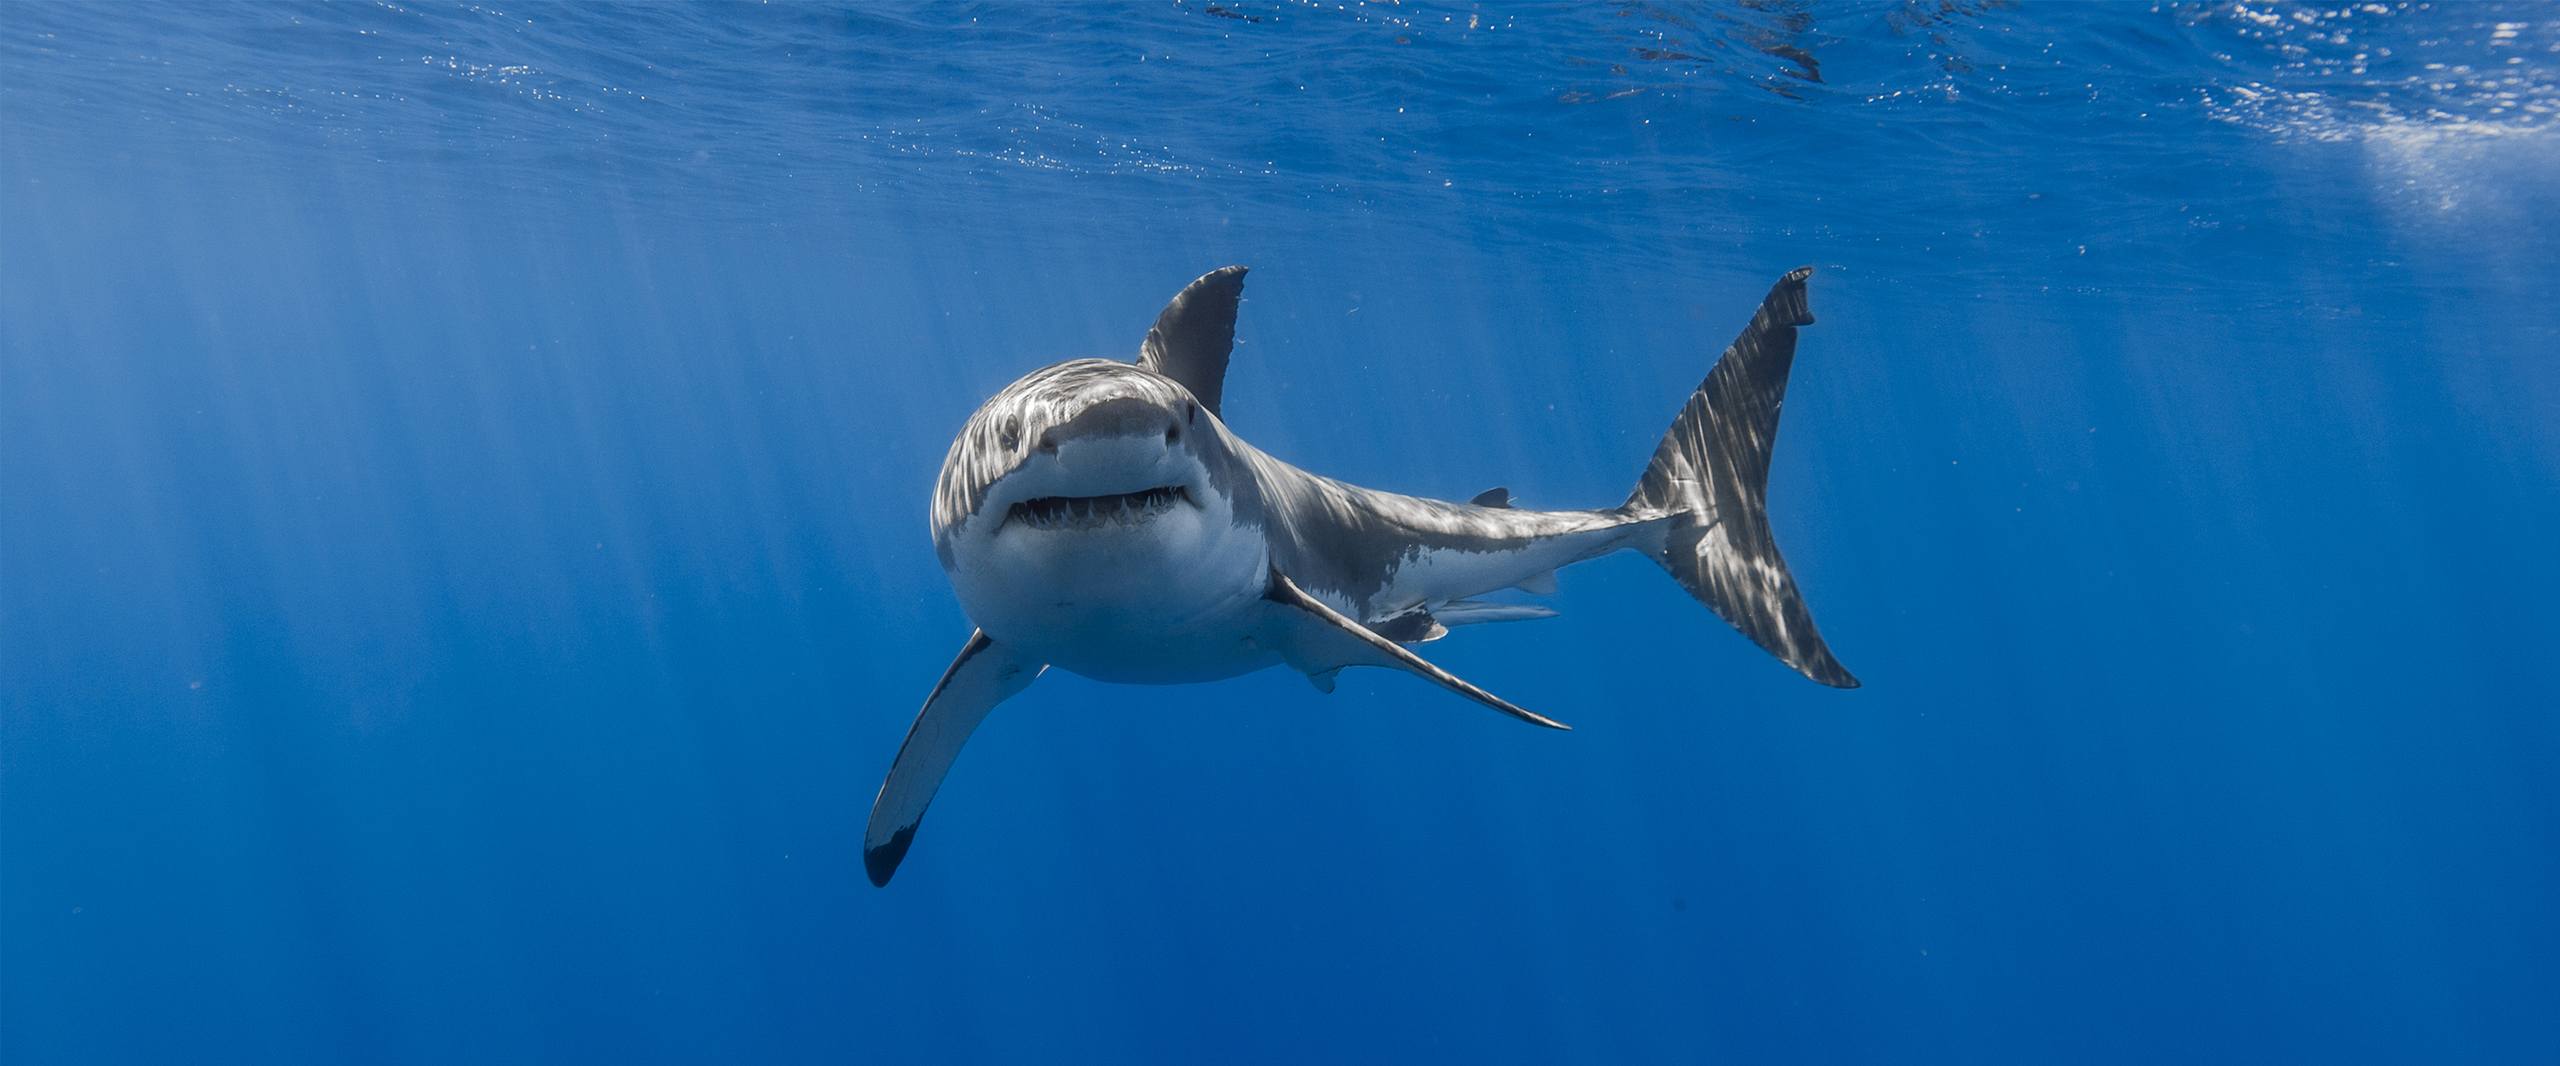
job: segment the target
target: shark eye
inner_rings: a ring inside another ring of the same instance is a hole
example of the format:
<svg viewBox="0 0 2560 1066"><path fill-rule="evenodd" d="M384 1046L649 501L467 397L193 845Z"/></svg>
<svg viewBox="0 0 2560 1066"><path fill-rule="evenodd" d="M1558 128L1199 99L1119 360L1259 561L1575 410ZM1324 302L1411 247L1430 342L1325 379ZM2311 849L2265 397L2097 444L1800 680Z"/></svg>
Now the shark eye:
<svg viewBox="0 0 2560 1066"><path fill-rule="evenodd" d="M1164 433L1164 439L1167 444L1173 444L1179 441L1181 434L1181 424L1168 425Z"/></svg>
<svg viewBox="0 0 2560 1066"><path fill-rule="evenodd" d="M1186 401L1185 408L1185 424L1196 424L1196 420L1199 410L1199 406L1196 402Z"/></svg>
<svg viewBox="0 0 2560 1066"><path fill-rule="evenodd" d="M1018 448L1021 429L1021 421L1019 416L1009 416L999 429L999 436L1002 446L1009 451Z"/></svg>

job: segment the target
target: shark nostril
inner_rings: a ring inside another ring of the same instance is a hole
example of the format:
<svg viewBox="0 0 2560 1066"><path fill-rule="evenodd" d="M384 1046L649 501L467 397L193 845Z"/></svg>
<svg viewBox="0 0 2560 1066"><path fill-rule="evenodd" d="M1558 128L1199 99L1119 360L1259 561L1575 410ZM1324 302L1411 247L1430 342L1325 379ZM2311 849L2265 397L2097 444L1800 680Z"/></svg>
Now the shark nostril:
<svg viewBox="0 0 2560 1066"><path fill-rule="evenodd" d="M1057 452L1058 448L1057 442L1052 435L1044 433L1037 444L1040 452L1054 456Z"/></svg>
<svg viewBox="0 0 2560 1066"><path fill-rule="evenodd" d="M1168 446L1179 442L1181 434L1181 427L1178 423L1168 427L1164 432L1164 439Z"/></svg>

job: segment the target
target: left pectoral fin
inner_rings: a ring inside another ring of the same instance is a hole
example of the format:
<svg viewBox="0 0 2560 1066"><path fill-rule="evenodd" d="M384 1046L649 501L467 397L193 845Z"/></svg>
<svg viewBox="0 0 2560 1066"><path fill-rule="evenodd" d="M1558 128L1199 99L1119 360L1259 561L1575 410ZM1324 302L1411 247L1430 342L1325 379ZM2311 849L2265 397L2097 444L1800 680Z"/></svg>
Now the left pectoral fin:
<svg viewBox="0 0 2560 1066"><path fill-rule="evenodd" d="M974 633L938 683L915 720L875 800L863 840L866 873L875 885L884 886L903 858L926 808L971 733L994 706L1024 689L1044 671L1046 666L979 632Z"/></svg>
<svg viewBox="0 0 2560 1066"><path fill-rule="evenodd" d="M1390 666L1402 669L1524 722L1565 731L1572 727L1514 705L1424 659L1408 649L1316 599L1275 568L1271 573L1264 598L1283 609L1280 630L1275 636L1280 652L1293 665L1313 678L1346 665Z"/></svg>

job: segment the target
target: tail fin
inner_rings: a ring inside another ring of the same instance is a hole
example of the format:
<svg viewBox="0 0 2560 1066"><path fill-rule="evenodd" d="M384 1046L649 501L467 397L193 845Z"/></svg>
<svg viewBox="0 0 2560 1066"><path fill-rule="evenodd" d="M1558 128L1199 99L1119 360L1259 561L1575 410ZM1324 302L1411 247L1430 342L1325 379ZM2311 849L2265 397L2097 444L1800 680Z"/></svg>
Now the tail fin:
<svg viewBox="0 0 2560 1066"><path fill-rule="evenodd" d="M1762 647L1813 681L1845 689L1860 684L1826 648L1774 542L1765 507L1767 478L1780 407L1795 352L1798 326L1812 324L1805 287L1810 266L1789 272L1773 287L1747 328L1725 352L1676 418L1623 510L1646 517L1673 516L1660 543L1642 545L1690 593Z"/></svg>

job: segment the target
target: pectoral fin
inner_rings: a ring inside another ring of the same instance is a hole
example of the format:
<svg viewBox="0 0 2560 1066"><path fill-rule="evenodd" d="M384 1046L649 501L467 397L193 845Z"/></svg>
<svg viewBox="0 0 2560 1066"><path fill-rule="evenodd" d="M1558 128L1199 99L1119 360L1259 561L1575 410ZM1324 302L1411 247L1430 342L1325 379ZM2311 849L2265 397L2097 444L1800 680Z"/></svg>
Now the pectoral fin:
<svg viewBox="0 0 2560 1066"><path fill-rule="evenodd" d="M1264 598L1287 610L1285 631L1279 635L1278 645L1291 664L1312 676L1347 665L1393 666L1408 671L1501 712L1530 723L1566 731L1572 727L1517 706L1454 675L1316 599L1275 569L1271 573Z"/></svg>
<svg viewBox="0 0 2560 1066"><path fill-rule="evenodd" d="M1047 668L979 632L974 633L933 690L915 720L877 796L864 837L864 860L868 877L877 886L885 886L905 854L924 812L972 731L994 706L1024 689Z"/></svg>

